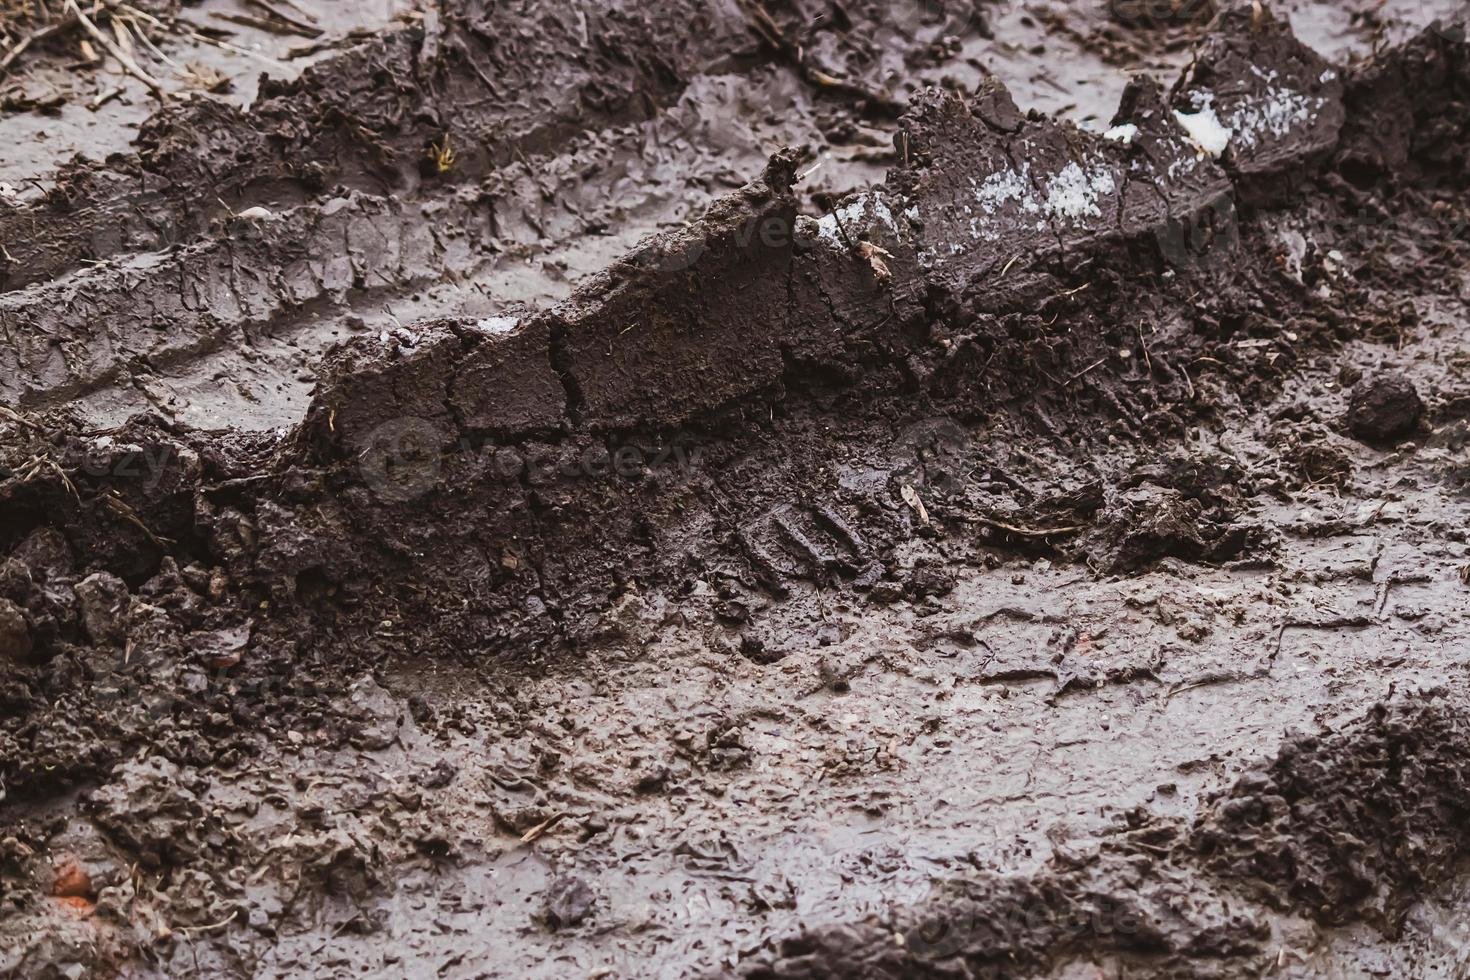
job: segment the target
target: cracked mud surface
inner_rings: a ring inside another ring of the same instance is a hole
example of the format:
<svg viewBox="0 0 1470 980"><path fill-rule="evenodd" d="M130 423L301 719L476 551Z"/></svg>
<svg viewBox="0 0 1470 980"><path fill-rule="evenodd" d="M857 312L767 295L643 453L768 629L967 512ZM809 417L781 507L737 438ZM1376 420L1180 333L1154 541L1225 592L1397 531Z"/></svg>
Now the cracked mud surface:
<svg viewBox="0 0 1470 980"><path fill-rule="evenodd" d="M77 69L73 34L36 44L7 76L13 153L0 157L0 486L0 976L842 977L1460 976L1470 963L1464 920L1470 838L1470 366L1465 322L1470 293L1470 58L1458 4L848 3L446 3L319 17L310 42L234 24L255 58L197 41L163 4L106 11L171 59L239 77L235 89L208 94L149 52L166 103L111 61ZM306 17L315 5L209 3L186 15L234 14Z"/></svg>

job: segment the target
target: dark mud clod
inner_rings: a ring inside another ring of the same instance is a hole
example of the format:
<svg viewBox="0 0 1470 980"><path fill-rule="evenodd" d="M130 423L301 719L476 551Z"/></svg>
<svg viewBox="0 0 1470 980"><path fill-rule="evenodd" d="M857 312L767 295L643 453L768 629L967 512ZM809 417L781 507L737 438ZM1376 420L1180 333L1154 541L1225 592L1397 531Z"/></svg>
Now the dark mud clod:
<svg viewBox="0 0 1470 980"><path fill-rule="evenodd" d="M130 598L127 586L119 577L106 572L99 572L85 578L74 586L81 624L90 639L99 645L118 645L126 638Z"/></svg>
<svg viewBox="0 0 1470 980"><path fill-rule="evenodd" d="M1425 411L1425 406L1413 382L1401 374L1385 372L1366 377L1356 384L1351 392L1346 419L1347 425L1353 434L1367 442L1378 444L1385 443L1412 433L1417 427Z"/></svg>
<svg viewBox="0 0 1470 980"><path fill-rule="evenodd" d="M582 878L572 875L555 878L547 890L545 911L547 922L553 929L567 928L581 924L591 915L597 900L595 892Z"/></svg>

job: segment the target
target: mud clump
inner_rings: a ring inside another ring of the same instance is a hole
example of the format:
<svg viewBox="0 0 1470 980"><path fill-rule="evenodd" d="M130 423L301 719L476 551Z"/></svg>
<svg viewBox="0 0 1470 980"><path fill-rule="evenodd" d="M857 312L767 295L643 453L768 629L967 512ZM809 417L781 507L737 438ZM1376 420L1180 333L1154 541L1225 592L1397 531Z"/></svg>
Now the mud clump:
<svg viewBox="0 0 1470 980"><path fill-rule="evenodd" d="M574 876L568 876L554 880L548 890L546 898L545 920L553 930L576 926L591 917L596 901L596 894L586 882Z"/></svg>
<svg viewBox="0 0 1470 980"><path fill-rule="evenodd" d="M31 655L33 645L28 625L22 612L10 599L0 599L0 661L23 661Z"/></svg>
<svg viewBox="0 0 1470 980"><path fill-rule="evenodd" d="M1363 722L1338 736L1294 738L1283 745L1275 759L1250 772L1216 802L1193 832L1192 843L1207 869L1282 908L1297 908L1327 925L1364 918L1389 931L1395 930L1410 904L1428 888L1449 876L1470 845L1470 729L1466 729L1464 712L1430 694L1421 703L1379 707Z"/></svg>
<svg viewBox="0 0 1470 980"><path fill-rule="evenodd" d="M75 590L82 627L94 643L105 645L119 645L126 636L128 612L130 598L126 584L116 576L105 572L99 572L84 579L76 585Z"/></svg>
<svg viewBox="0 0 1470 980"><path fill-rule="evenodd" d="M1416 429L1425 412L1425 405L1412 381L1398 373L1382 373L1363 379L1354 388L1351 394L1346 419L1347 426L1354 435L1365 442L1377 444L1385 443L1409 434Z"/></svg>
<svg viewBox="0 0 1470 980"><path fill-rule="evenodd" d="M1391 936L1414 898L1451 875L1470 842L1470 738L1464 705L1429 691L1415 703L1383 705L1335 734L1296 737L1211 802L1191 826L1136 810L1126 815L1126 825L1080 854L1060 853L1033 875L1003 876L989 873L940 881L924 904L893 910L883 923L830 924L782 942L767 956L746 963L740 975L750 980L865 977L1006 977L1040 975L1070 958L1118 957L1129 976L1237 976L1266 951L1271 932L1262 909L1240 901L1241 892L1277 910L1309 916L1326 925L1366 921Z"/></svg>

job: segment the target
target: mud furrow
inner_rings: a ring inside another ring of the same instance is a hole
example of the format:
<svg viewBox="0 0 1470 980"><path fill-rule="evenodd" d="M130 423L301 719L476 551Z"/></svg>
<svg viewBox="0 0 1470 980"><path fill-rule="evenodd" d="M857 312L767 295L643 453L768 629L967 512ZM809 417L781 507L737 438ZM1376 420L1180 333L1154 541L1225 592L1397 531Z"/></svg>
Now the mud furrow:
<svg viewBox="0 0 1470 980"><path fill-rule="evenodd" d="M851 200L815 225L797 223L791 190L796 161L780 157L743 195L718 204L697 229L652 240L629 259L589 282L531 334L565 336L562 359L582 394L585 426L594 430L626 430L637 425L674 427L775 383L785 368L781 351L798 356L826 355L842 340L828 318L831 311L870 310L894 336L938 295L976 311L1004 312L1007 293L993 287L998 278L1059 273L1062 254L1076 267L1120 245L1138 248L1155 262L1188 262L1193 231L1228 203L1232 183L1201 148L1190 143L1147 81L1129 93L1114 125L1135 130L1127 144L1044 120L1026 121L997 82L969 104L952 95L934 94L908 115L896 142L913 162L890 175L891 191L876 190ZM1249 179L1308 168L1324 156L1320 128L1337 134L1342 113L1340 87L1333 80L1320 96L1319 110L1255 136L1247 152L1263 155ZM400 411L378 400L328 390L306 426L320 438L324 412L338 420L332 436L349 456L364 449L374 427ZM1226 23L1221 30L1260 38L1264 65L1308 58L1284 26L1269 20L1260 24ZM1212 77L1244 106L1260 101L1246 92L1268 77L1255 63L1229 63ZM491 386L477 393L476 417L514 419L524 412L518 391ZM1153 206L1151 195L1131 204L1120 197L1132 176L1150 183L1171 202L1167 213ZM527 372L543 361L534 337L525 340ZM400 370L416 372L430 352L408 353ZM507 341L492 338L479 352L504 361L496 346ZM1311 60L1308 71L1337 78L1335 72ZM799 287L793 300L783 288L791 275ZM1025 158L1026 174L1010 163ZM890 305L898 321L879 312ZM459 434L445 431L446 447ZM839 323L857 319L838 311Z"/></svg>
<svg viewBox="0 0 1470 980"><path fill-rule="evenodd" d="M889 179L804 217L805 158L788 149L689 226L652 237L553 304L378 324L330 351L302 423L287 430L205 431L146 416L101 431L76 410L0 414L0 882L18 897L0 927L0 972L48 962L176 971L516 974L815 976L1242 975L1361 924L1381 950L1427 894L1456 882L1465 849L1464 698L1435 689L1464 672L1464 277L1454 215L1466 185L1470 64L1463 37L1432 30L1359 66L1327 65L1248 3L1216 20L1199 62L1172 91L1135 80L1105 135L1019 111L1002 85L922 92L899 124ZM394 230L368 220L385 197L356 190L331 225L319 199L282 213L288 236L188 246L162 274L191 283L174 306L95 305L115 353L29 346L48 383L154 358L235 329L262 342L349 292L347 310L395 296L414 268L483 285L481 258L455 235ZM578 234L574 213L542 223L531 165L490 229L500 239ZM487 217L484 201L462 185L410 199L395 221L429 224L431 207L459 207L439 231ZM331 265L280 244L330 239ZM152 346L135 333L153 315L177 333ZM1362 223L1364 201L1398 213L1396 225ZM816 53L867 84L861 61ZM488 68L464 84L482 93L501 84ZM1219 158L1204 118L1231 129ZM139 254L126 276L158 272Z"/></svg>
<svg viewBox="0 0 1470 980"><path fill-rule="evenodd" d="M1427 692L1422 704L1383 705L1331 735L1287 739L1274 759L1259 763L1199 813L1192 825L1132 814L1129 829L1093 842L1086 851L1058 853L1037 876L990 875L946 880L922 906L889 910L883 923L836 926L783 940L772 955L728 973L756 980L783 978L991 977L1039 975L1069 961L1106 962L1136 977L1235 976L1277 958L1269 917L1237 892L1266 898L1275 909L1335 924L1368 918L1390 933L1400 927L1408 902L1454 873L1470 842L1463 820L1470 806L1465 767L1467 706L1446 692Z"/></svg>

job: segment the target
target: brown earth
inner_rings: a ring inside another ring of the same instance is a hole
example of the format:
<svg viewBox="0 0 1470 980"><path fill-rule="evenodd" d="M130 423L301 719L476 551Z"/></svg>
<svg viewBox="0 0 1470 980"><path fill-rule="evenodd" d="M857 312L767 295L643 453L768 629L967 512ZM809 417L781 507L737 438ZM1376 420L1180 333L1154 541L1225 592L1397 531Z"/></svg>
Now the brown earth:
<svg viewBox="0 0 1470 980"><path fill-rule="evenodd" d="M1454 4L958 3L444 3L329 16L310 3L207 4L84 8L131 48L153 91L113 55L75 65L82 27L28 13L4 24L12 42L51 26L7 65L15 156L0 157L0 399L0 973L9 976L741 976L748 977L1459 976L1466 968L1470 619L1470 357L1466 345L1470 55ZM242 33L222 49L197 32L204 13ZM239 86L201 94L200 57ZM1231 130L1223 154L1207 153L1210 119ZM282 67L247 85L262 56Z"/></svg>

